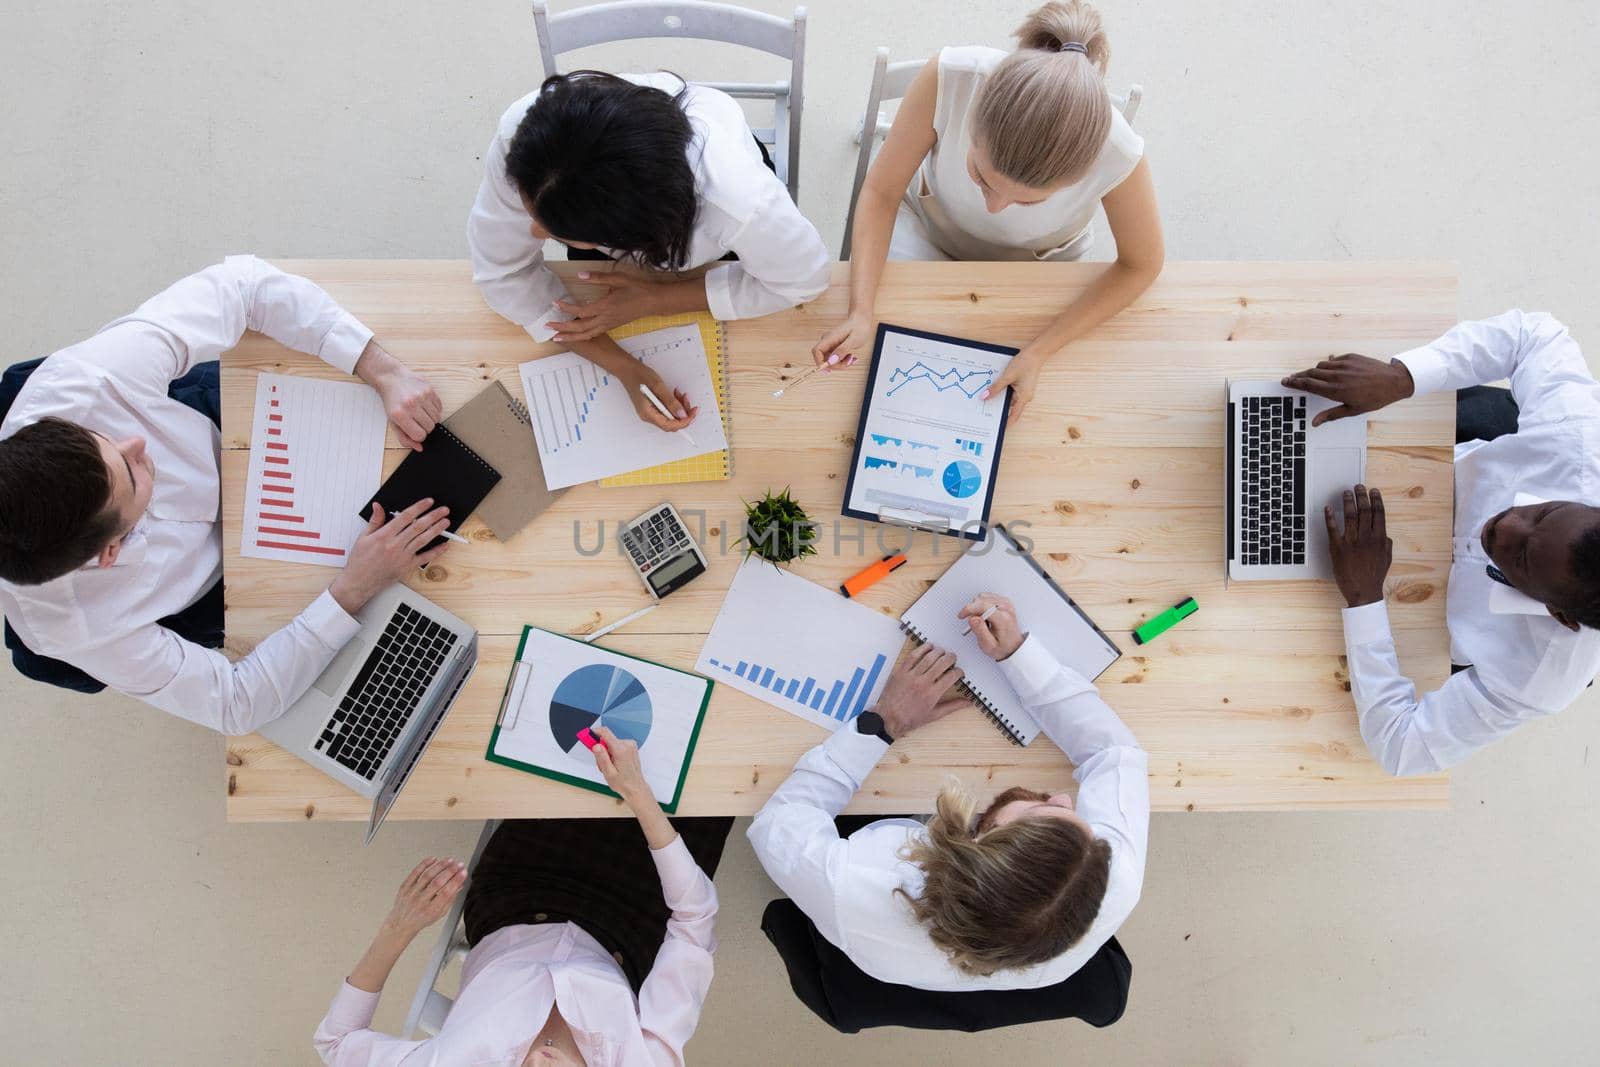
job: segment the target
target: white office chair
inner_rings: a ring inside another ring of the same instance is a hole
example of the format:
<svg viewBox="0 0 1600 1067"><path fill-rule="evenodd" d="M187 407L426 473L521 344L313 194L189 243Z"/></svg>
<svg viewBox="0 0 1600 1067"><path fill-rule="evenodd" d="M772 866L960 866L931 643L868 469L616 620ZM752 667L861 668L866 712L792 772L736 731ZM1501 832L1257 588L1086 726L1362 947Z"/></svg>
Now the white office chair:
<svg viewBox="0 0 1600 1067"><path fill-rule="evenodd" d="M868 171L877 141L887 136L892 120L879 109L881 104L903 98L919 71L927 64L925 60L907 61L890 64L888 48L881 47L876 50L871 84L863 117L857 125L854 140L860 147L853 181L840 257L842 261L850 259L857 199ZM1119 110L1131 126L1142 99L1143 87L1135 82L1125 96L1111 95L1112 102ZM871 136L865 135L870 116L874 124Z"/></svg>
<svg viewBox="0 0 1600 1067"><path fill-rule="evenodd" d="M462 919L468 886L463 886L440 924L440 931L423 972L406 1017L400 1037L408 1040L420 1029L429 1036L437 1035L454 1004L452 999L437 991L435 986L441 973L450 962L465 955L468 950ZM468 863L468 883L486 846L499 824L499 820L489 820L485 824Z"/></svg>
<svg viewBox="0 0 1600 1067"><path fill-rule="evenodd" d="M707 0L618 0L549 15L546 0L533 0L533 12L546 76L560 73L556 56L588 46L644 38L683 38L721 42L752 48L791 61L788 80L748 83L695 81L736 98L771 100L774 111L774 126L752 130L758 139L771 150L776 171L797 203L807 9L798 6L792 19Z"/></svg>

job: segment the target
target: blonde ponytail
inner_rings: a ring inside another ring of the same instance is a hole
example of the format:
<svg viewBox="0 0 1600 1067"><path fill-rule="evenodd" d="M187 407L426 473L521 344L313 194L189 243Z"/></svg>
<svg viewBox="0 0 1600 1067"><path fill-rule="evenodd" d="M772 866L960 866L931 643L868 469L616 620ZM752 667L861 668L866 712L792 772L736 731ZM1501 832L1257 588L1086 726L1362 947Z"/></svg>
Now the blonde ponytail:
<svg viewBox="0 0 1600 1067"><path fill-rule="evenodd" d="M1104 84L1111 51L1098 11L1081 0L1053 0L1032 12L1015 33L1019 48L999 64L987 80L977 102L975 132L996 171L1012 181L1040 190L1069 184L1085 175L1102 149L1112 126L1112 107Z"/></svg>

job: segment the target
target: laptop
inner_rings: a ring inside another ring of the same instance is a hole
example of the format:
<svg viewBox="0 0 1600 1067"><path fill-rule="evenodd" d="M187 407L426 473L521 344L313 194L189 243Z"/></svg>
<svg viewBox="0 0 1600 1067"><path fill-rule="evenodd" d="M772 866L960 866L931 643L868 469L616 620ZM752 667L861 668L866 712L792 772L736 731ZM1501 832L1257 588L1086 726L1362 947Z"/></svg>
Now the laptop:
<svg viewBox="0 0 1600 1067"><path fill-rule="evenodd" d="M260 733L315 768L374 802L364 843L370 843L477 662L477 633L471 626L401 584L375 596L356 616L362 628L288 712L260 729Z"/></svg>
<svg viewBox="0 0 1600 1067"><path fill-rule="evenodd" d="M1332 575L1323 510L1329 503L1341 508L1342 491L1365 480L1367 417L1354 416L1311 427L1311 420L1336 403L1271 381L1230 381L1227 385L1225 559L1228 580L1331 579Z"/></svg>

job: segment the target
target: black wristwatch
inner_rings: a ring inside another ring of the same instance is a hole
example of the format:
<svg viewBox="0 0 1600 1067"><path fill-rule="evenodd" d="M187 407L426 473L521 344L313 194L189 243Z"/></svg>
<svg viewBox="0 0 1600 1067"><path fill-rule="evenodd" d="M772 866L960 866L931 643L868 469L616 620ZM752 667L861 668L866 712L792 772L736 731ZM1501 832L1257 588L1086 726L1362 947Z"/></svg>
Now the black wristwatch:
<svg viewBox="0 0 1600 1067"><path fill-rule="evenodd" d="M888 732L882 716L874 711L869 710L860 713L855 720L856 732L866 735L875 736L881 739L887 744L894 744L894 739Z"/></svg>

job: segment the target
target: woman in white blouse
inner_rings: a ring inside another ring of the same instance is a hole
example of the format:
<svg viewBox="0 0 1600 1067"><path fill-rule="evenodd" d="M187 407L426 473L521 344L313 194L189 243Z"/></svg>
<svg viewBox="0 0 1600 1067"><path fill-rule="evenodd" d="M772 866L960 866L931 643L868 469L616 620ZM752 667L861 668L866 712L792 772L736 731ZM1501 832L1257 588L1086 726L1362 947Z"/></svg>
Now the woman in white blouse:
<svg viewBox="0 0 1600 1067"><path fill-rule="evenodd" d="M410 873L371 945L336 995L313 1040L323 1062L336 1067L531 1065L681 1065L684 1046L694 1031L713 975L717 897L711 881L732 819L679 819L682 837L663 815L643 777L636 745L597 727L596 760L609 785L623 797L637 819L508 820L495 833L473 873L464 915L470 950L463 967L460 992L437 1037L423 1041L404 1040L369 1029L381 991L395 962L413 938L444 915L468 876L457 860L426 860Z"/></svg>
<svg viewBox="0 0 1600 1067"><path fill-rule="evenodd" d="M902 102L884 145L870 169L856 203L849 316L821 338L812 353L821 366L848 364L872 347L875 296L886 258L925 260L1077 260L1091 247L1094 210L1102 204L1116 242L1117 258L1020 352L992 388L1013 387L1013 418L1030 402L1043 361L1131 303L1155 280L1165 257L1156 197L1141 140L1112 104L1104 81L1110 48L1098 14L1087 3L1045 3L1015 32L1020 48L1011 54L985 47L946 47L921 70Z"/></svg>
<svg viewBox="0 0 1600 1067"><path fill-rule="evenodd" d="M671 430L688 424L695 413L681 393L672 393L654 372L625 354L607 332L643 316L707 310L720 321L765 315L813 299L827 288L831 259L817 231L803 216L771 169L737 102L718 90L688 84L667 73L622 76L582 71L552 77L505 112L486 156L485 175L469 218L469 240L475 281L492 309L524 327L536 341L559 341L626 382L640 418ZM593 300L575 301L544 261L543 243L552 237L568 246L570 259L616 260L617 266L580 273L579 278L602 291ZM676 420L659 415L635 386L647 383L673 410Z"/></svg>

